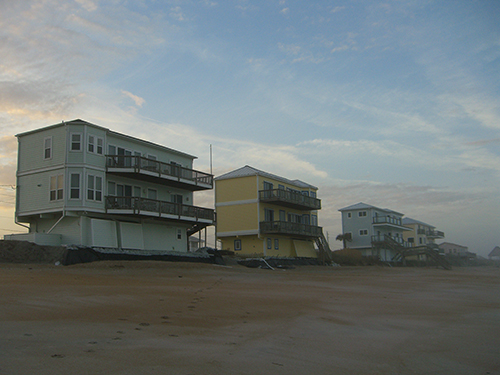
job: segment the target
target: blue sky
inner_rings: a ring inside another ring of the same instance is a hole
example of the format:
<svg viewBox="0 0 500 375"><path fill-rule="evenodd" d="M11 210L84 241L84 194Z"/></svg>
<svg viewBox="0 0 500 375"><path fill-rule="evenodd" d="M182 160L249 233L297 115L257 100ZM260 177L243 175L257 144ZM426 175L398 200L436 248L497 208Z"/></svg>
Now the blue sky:
<svg viewBox="0 0 500 375"><path fill-rule="evenodd" d="M209 149L212 144L215 176L248 164L259 169L316 185L323 204L319 222L333 239L341 230L338 209L360 201L405 213L409 217L429 223L446 232L446 241L462 244L484 256L500 242L500 21L500 2L492 0L476 1L384 1L200 0L153 1L29 0L20 2L0 1L0 170L0 235L20 229L13 223L16 145L14 134L66 120L78 118L199 156L194 168L209 171ZM213 194L201 193L195 204L213 207Z"/></svg>

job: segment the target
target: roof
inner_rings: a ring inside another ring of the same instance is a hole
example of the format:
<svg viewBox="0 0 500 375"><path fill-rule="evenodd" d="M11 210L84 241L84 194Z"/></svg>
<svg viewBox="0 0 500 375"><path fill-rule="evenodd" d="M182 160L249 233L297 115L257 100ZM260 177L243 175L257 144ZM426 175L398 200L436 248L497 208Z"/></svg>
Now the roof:
<svg viewBox="0 0 500 375"><path fill-rule="evenodd" d="M352 210L371 209L375 209L387 212L387 213L391 213L396 214L403 216L404 214L393 210L380 208L375 206L371 205L361 202L359 202L359 203L339 209L338 211L348 211Z"/></svg>
<svg viewBox="0 0 500 375"><path fill-rule="evenodd" d="M436 227L429 224L407 217L402 219L402 224L405 225L418 224L426 226L431 228L435 228Z"/></svg>
<svg viewBox="0 0 500 375"><path fill-rule="evenodd" d="M499 257L500 255L500 247L498 246L497 246L489 253L488 257Z"/></svg>
<svg viewBox="0 0 500 375"><path fill-rule="evenodd" d="M469 248L466 246L453 243L449 242L443 242L438 245L440 247L444 245L450 245L459 247L467 249Z"/></svg>
<svg viewBox="0 0 500 375"><path fill-rule="evenodd" d="M251 176L256 176L254 175L265 177L276 180L296 186L302 188L307 188L318 189L314 186L297 179L296 180L292 180L257 169L248 165L240 168L222 175L215 178L215 180L220 180Z"/></svg>
<svg viewBox="0 0 500 375"><path fill-rule="evenodd" d="M63 121L60 123L41 128L36 129L29 131L17 134L16 137L26 136L38 132L47 130L53 128L69 125L82 125L91 126L103 130L112 135L130 139L136 142L140 142L153 147L160 148L179 155L193 159L195 159L198 157L177 150L148 141L111 130L107 128L79 119L68 121Z"/></svg>

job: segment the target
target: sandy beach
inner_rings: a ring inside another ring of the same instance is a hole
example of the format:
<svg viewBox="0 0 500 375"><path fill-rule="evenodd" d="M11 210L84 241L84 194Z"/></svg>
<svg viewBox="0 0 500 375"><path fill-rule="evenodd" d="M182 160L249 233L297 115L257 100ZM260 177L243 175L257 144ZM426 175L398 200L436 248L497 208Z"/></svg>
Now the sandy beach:
<svg viewBox="0 0 500 375"><path fill-rule="evenodd" d="M493 267L454 268L450 271L432 268L345 267L304 266L286 270L251 269L236 265L228 266L188 263L107 261L69 266L0 263L0 375L27 374L272 374L500 374L500 269Z"/></svg>

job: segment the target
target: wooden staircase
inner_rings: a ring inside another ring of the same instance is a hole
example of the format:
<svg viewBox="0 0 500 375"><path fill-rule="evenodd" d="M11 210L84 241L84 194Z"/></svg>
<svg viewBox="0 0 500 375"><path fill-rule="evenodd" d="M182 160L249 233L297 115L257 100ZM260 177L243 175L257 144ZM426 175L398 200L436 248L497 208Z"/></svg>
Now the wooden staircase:
<svg viewBox="0 0 500 375"><path fill-rule="evenodd" d="M318 259L322 262L326 264L331 264L335 263L333 261L332 252L326 239L322 231L320 236L315 238L316 246L317 244L319 254L318 255Z"/></svg>
<svg viewBox="0 0 500 375"><path fill-rule="evenodd" d="M392 259L392 261L401 261L405 262L406 257L412 256L423 255L435 261L438 265L447 270L451 270L452 268L450 263L435 250L430 246L423 246L407 248L403 246L389 236L385 235L382 239L378 239L372 242L372 246L375 248L386 248L394 251L396 254Z"/></svg>

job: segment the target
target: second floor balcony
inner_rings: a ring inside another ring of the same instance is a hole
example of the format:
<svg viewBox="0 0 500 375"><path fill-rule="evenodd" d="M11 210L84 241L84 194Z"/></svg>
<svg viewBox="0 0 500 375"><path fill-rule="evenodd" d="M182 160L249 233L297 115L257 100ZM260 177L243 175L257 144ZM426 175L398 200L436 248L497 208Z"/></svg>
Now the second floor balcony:
<svg viewBox="0 0 500 375"><path fill-rule="evenodd" d="M433 239L443 238L445 237L444 232L436 230L430 229L418 229L417 232L417 234L421 235L425 235L427 237Z"/></svg>
<svg viewBox="0 0 500 375"><path fill-rule="evenodd" d="M106 196L106 212L111 214L128 215L138 215L152 217L169 220L177 220L185 222L200 223L211 225L215 224L215 211L211 209L189 205L136 197L114 196Z"/></svg>
<svg viewBox="0 0 500 375"><path fill-rule="evenodd" d="M195 170L183 167L177 164L170 163L166 163L136 155L106 155L106 172L117 175L160 184L176 187L192 191L213 189L213 175Z"/></svg>
<svg viewBox="0 0 500 375"><path fill-rule="evenodd" d="M305 224L282 221L262 221L259 226L261 234L274 234L289 235L314 238L322 236L322 227Z"/></svg>
<svg viewBox="0 0 500 375"><path fill-rule="evenodd" d="M391 216L374 216L372 222L374 226L388 226L397 228L405 230L409 230L408 228L402 225L402 219L400 218L395 217Z"/></svg>
<svg viewBox="0 0 500 375"><path fill-rule="evenodd" d="M259 190L259 201L264 202L272 203L278 205L301 210L317 210L321 209L321 200L317 198L312 197L302 194L299 192L290 191L282 189L270 189L266 190Z"/></svg>

